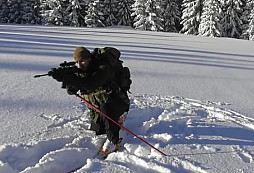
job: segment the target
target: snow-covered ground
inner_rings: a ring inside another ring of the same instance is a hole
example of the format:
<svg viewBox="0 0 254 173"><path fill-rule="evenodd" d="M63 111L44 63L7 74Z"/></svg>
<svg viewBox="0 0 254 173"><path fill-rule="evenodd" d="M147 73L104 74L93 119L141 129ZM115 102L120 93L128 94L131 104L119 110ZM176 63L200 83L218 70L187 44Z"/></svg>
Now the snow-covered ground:
<svg viewBox="0 0 254 173"><path fill-rule="evenodd" d="M50 27L19 25L2 25L0 27L0 134L0 173L65 173L77 167L83 166L78 172L110 172L114 173L123 172L198 172L249 173L254 172L254 61L254 42L223 38L213 38L195 37L172 33L163 33L140 31L124 28L90 28ZM72 61L72 54L75 48L82 45L87 47L91 50L95 47L114 46L121 50L124 64L130 68L133 80L130 111L124 126L168 155L163 156L126 132L121 130L124 147L118 152L112 154L105 160L96 155L98 146L103 136L94 136L93 132L89 131L89 117L87 109L81 101L74 96L68 95L65 90L61 89L61 84L49 77L33 78L35 74L45 73L65 60Z"/></svg>

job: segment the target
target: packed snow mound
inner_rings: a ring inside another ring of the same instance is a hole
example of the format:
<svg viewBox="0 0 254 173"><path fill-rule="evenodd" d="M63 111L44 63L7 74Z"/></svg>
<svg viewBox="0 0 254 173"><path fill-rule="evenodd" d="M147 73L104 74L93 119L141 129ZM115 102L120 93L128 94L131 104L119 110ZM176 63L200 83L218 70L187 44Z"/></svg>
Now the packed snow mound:
<svg viewBox="0 0 254 173"><path fill-rule="evenodd" d="M31 139L29 143L17 144L8 144L0 146L0 173L39 173L58 172L65 173L78 167L82 167L76 172L141 172L160 172L164 173L169 172L209 172L220 171L222 167L229 172L253 172L254 170L253 162L254 154L254 119L245 116L226 108L228 103L203 102L198 100L172 96L150 95L143 95L139 95L131 96L131 104L129 113L124 125L128 129L132 131L151 144L169 156L164 156L124 131L121 131L121 135L124 139L122 143L123 147L120 151L109 155L106 160L102 159L98 154L98 148L102 140L106 136L95 136L93 132L89 130L90 122L89 114L87 109L81 102L79 106L72 107L75 114L73 117L65 118L61 115L48 115L41 113L40 118L53 122L48 125L47 129ZM237 171L234 165L238 165Z"/></svg>

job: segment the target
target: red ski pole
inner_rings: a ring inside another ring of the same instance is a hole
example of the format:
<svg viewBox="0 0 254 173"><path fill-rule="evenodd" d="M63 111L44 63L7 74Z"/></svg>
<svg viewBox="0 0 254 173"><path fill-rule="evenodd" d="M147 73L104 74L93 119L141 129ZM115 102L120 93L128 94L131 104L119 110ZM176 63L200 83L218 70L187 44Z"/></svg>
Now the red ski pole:
<svg viewBox="0 0 254 173"><path fill-rule="evenodd" d="M141 141L146 144L160 153L164 156L168 156L168 155L156 148L152 145L140 137L138 136L134 133L128 129L124 127L125 126L119 124L119 123L115 121L110 117L101 111L100 109L93 105L85 99L79 95L78 94L74 94L79 98L91 108L93 109L102 115L107 118L118 126L122 129L126 131Z"/></svg>

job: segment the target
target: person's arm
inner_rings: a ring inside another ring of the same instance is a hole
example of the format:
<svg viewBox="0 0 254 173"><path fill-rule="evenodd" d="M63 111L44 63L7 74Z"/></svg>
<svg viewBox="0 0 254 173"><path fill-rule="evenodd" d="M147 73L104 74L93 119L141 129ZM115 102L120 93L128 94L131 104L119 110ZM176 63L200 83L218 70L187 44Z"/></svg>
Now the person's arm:
<svg viewBox="0 0 254 173"><path fill-rule="evenodd" d="M66 85L70 85L80 89L90 90L94 90L102 86L108 82L109 81L113 80L115 76L114 71L107 65L100 65L98 70L89 76L87 77L73 77L67 78L63 81Z"/></svg>

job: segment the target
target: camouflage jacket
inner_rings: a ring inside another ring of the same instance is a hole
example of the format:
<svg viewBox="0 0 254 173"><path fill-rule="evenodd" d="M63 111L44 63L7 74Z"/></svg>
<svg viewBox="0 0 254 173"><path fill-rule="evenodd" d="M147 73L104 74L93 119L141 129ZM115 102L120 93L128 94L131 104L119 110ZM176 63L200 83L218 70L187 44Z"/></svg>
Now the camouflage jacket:
<svg viewBox="0 0 254 173"><path fill-rule="evenodd" d="M103 103L107 102L109 98L109 94L112 93L113 88L116 88L117 86L116 82L115 73L112 68L108 64L104 63L102 63L98 65L98 63L92 61L89 67L86 71L79 69L75 74L71 76L67 83L67 85L71 86L75 88L81 92L82 97L83 97L88 101L95 106L99 108ZM91 117L96 123L98 116L95 111L91 111Z"/></svg>

